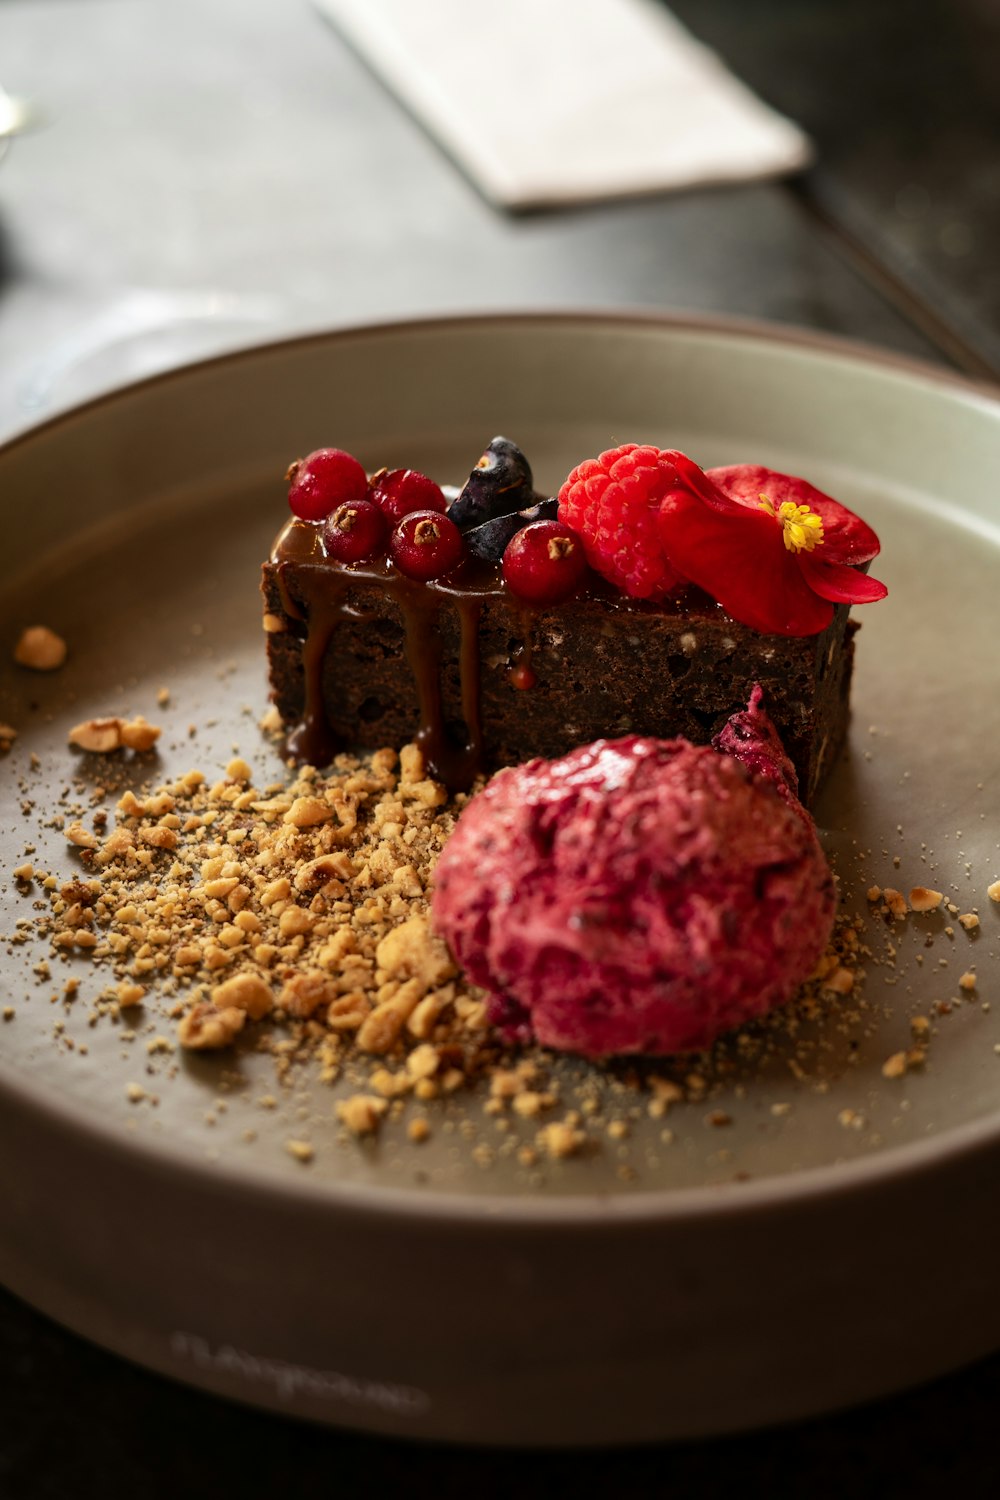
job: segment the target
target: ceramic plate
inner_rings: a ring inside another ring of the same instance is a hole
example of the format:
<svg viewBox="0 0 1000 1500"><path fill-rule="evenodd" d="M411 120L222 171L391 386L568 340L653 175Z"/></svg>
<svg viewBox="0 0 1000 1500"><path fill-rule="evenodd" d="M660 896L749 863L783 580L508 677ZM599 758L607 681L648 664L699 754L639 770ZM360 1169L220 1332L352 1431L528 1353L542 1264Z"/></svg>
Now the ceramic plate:
<svg viewBox="0 0 1000 1500"><path fill-rule="evenodd" d="M754 328L634 316L469 318L339 332L243 352L130 387L38 427L0 451L4 503L2 720L19 729L2 776L3 1022L0 1032L0 1273L14 1290L76 1330L151 1367L212 1390L324 1421L424 1437L527 1443L628 1442L750 1427L860 1400L940 1372L1000 1345L993 1272L1000 1244L994 1191L1000 1148L1000 909L986 893L998 876L1000 560L1000 404L991 392L865 350ZM430 1141L417 1148L394 1123L373 1142L339 1142L332 1088L305 1069L270 1111L259 1100L275 1089L273 1060L246 1048L227 1058L149 1053L145 1044L170 1026L151 1006L135 1025L87 1022L93 975L81 965L82 1002L58 999L68 970L35 971L46 950L15 939L34 906L9 873L24 860L69 874L73 860L50 816L82 765L65 744L68 726L95 713L140 712L163 723L157 778L197 765L214 774L238 747L262 783L281 777L281 763L256 726L266 701L256 572L284 515L282 474L291 456L334 441L372 466L404 464L459 481L494 432L516 436L548 489L580 458L627 439L682 447L707 465L751 459L806 477L861 511L880 531L889 601L862 611L850 744L815 811L865 950L863 996L779 1036L750 1066L734 1041L708 1088L658 1120L636 1108L626 1139L529 1171L499 1150L484 1167L471 1145L500 1138L476 1091L440 1105ZM66 668L45 677L11 667L8 647L24 624L42 620L71 643ZM871 886L939 888L951 906L889 925L865 894ZM926 1020L926 1063L886 1078L885 1063L910 1047ZM285 1142L307 1133L316 1154L307 1166L289 1157Z"/></svg>

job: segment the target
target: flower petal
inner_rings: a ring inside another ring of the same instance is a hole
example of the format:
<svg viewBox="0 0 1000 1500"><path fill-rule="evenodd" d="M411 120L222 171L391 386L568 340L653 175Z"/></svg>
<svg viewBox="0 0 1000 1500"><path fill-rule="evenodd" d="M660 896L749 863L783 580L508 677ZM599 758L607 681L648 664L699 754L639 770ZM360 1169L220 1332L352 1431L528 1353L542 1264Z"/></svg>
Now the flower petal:
<svg viewBox="0 0 1000 1500"><path fill-rule="evenodd" d="M659 516L659 537L666 558L677 572L713 596L734 619L765 634L810 635L824 630L833 617L833 605L813 592L794 555L784 547L779 526L758 506L755 511L741 505L735 511L719 512L686 490L673 490L662 500Z"/></svg>
<svg viewBox="0 0 1000 1500"><path fill-rule="evenodd" d="M761 495L766 495L776 509L785 501L807 505L822 518L824 529L823 553L827 561L854 564L870 561L880 550L879 540L873 529L852 511L801 478L780 473L758 465L745 464L714 468L707 471L708 479L731 499L748 508L759 507Z"/></svg>
<svg viewBox="0 0 1000 1500"><path fill-rule="evenodd" d="M834 603L862 603L875 602L885 597L888 591L885 585L854 567L819 556L815 553L799 553L798 561L808 584L813 592Z"/></svg>
<svg viewBox="0 0 1000 1500"><path fill-rule="evenodd" d="M737 497L730 498L716 482L690 458L679 450L660 450L660 458L670 463L676 471L681 483L681 487L687 489L713 509L732 514L737 508L737 504L742 504Z"/></svg>

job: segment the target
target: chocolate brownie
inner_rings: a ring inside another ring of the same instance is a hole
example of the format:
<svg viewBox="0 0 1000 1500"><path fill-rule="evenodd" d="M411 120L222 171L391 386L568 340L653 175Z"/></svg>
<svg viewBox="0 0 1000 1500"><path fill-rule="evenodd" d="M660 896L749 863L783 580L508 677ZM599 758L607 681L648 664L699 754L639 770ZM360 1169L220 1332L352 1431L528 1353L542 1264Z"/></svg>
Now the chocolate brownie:
<svg viewBox="0 0 1000 1500"><path fill-rule="evenodd" d="M425 583L405 576L388 557L347 566L324 555L321 522L293 518L282 531L264 568L262 583L272 697L289 732L289 753L322 765L342 748L422 743L430 772L456 790L468 787L479 772L541 756L553 758L586 741L629 734L709 741L730 715L746 707L754 684L761 683L767 709L799 774L801 800L811 802L836 756L846 733L854 628L843 605L825 632L808 636L763 635L736 622L702 592L691 586L661 605L631 598L593 573L571 598L545 607L517 599L505 586L500 565L473 556L446 577Z"/></svg>

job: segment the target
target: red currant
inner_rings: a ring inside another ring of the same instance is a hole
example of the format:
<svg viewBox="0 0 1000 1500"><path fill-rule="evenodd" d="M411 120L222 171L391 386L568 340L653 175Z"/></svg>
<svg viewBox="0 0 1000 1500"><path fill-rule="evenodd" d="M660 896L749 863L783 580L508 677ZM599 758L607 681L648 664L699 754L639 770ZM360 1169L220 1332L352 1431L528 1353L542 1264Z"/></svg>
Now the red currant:
<svg viewBox="0 0 1000 1500"><path fill-rule="evenodd" d="M408 514L397 525L390 538L390 553L399 570L413 578L425 581L438 577L454 568L462 558L464 547L461 533L451 520L436 511L426 509Z"/></svg>
<svg viewBox="0 0 1000 1500"><path fill-rule="evenodd" d="M504 579L513 593L531 602L543 604L556 603L571 594L582 580L588 566L581 538L570 528L556 520L542 520L531 524L516 533L507 546L502 561Z"/></svg>
<svg viewBox="0 0 1000 1500"><path fill-rule="evenodd" d="M384 551L387 528L385 519L378 507L369 501L363 499L344 502L327 519L323 533L324 548L328 556L346 563L354 563L373 558Z"/></svg>
<svg viewBox="0 0 1000 1500"><path fill-rule="evenodd" d="M380 507L390 525L394 525L407 515L417 511L432 511L444 513L447 503L440 487L423 473L409 469L383 470L373 475L370 485L370 498Z"/></svg>
<svg viewBox="0 0 1000 1500"><path fill-rule="evenodd" d="M367 495L367 476L361 463L347 452L333 447L317 450L292 464L286 474L289 485L289 506L299 519L315 521L324 519L338 505L348 501L365 499Z"/></svg>

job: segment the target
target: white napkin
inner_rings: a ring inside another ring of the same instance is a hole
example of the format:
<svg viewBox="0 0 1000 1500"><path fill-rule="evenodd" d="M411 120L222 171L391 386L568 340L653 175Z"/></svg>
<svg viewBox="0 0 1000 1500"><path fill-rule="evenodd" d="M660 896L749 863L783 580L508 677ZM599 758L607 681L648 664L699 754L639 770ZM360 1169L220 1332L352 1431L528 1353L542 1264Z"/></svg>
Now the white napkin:
<svg viewBox="0 0 1000 1500"><path fill-rule="evenodd" d="M810 158L810 144L803 131L761 102L654 0L314 0L383 80L413 111L489 197L508 208L521 209L771 176L801 169Z"/></svg>

